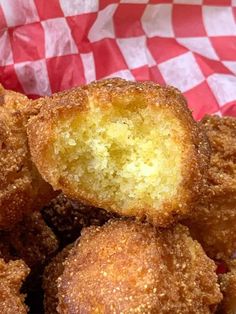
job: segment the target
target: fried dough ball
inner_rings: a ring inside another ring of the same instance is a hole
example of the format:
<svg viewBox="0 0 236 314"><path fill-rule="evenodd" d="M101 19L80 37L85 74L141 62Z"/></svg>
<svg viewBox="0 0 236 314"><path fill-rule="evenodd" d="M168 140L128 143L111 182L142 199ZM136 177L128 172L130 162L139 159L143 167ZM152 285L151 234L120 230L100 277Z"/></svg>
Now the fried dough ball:
<svg viewBox="0 0 236 314"><path fill-rule="evenodd" d="M0 231L0 256L7 261L11 259L23 259L27 265L31 268L37 268L45 263L50 256L57 251L58 247L58 241L55 235L52 231L46 224L43 219L41 213L35 212L28 216L27 216L10 231Z"/></svg>
<svg viewBox="0 0 236 314"><path fill-rule="evenodd" d="M45 265L58 250L58 241L55 235L49 227L47 226L39 212L35 212L25 217L10 231L0 231L0 255L5 261L21 259L30 267L31 271L22 288L22 291L27 294L26 303L30 308L33 313L43 313L42 307L43 299L43 292L41 287L42 283L42 276Z"/></svg>
<svg viewBox="0 0 236 314"><path fill-rule="evenodd" d="M220 275L220 284L221 290L223 294L223 301L222 301L219 309L219 313L224 314L235 314L236 312L236 260L231 262L230 269L231 267L230 272L227 273L223 275Z"/></svg>
<svg viewBox="0 0 236 314"><path fill-rule="evenodd" d="M47 314L58 314L57 309L58 301L57 292L58 294L57 280L62 274L64 270L64 262L68 255L72 246L73 245L68 245L60 252L54 257L45 269L43 277L44 302L44 313Z"/></svg>
<svg viewBox="0 0 236 314"><path fill-rule="evenodd" d="M187 222L187 224L193 237L197 239L202 245L204 249L210 257L220 259L226 259L231 257L236 250L236 119L231 117L206 116L202 121L201 126L206 132L211 145L212 151L207 179L208 183L208 188L205 192L205 197L202 198L200 203L196 208L192 216Z"/></svg>
<svg viewBox="0 0 236 314"><path fill-rule="evenodd" d="M11 314L15 313L20 314L24 314L28 313L28 309L24 302L26 296L20 293L20 289L23 282L29 273L29 269L22 260L12 261L7 263L2 259L0 259L0 304L1 314Z"/></svg>
<svg viewBox="0 0 236 314"><path fill-rule="evenodd" d="M60 240L61 244L63 247L68 244L74 242L79 236L82 228L92 225L103 225L107 221L114 216L102 209L84 205L80 202L73 201L62 194L60 194L41 210L41 212L46 222L52 229Z"/></svg>
<svg viewBox="0 0 236 314"><path fill-rule="evenodd" d="M171 229L156 229L150 225L133 221L111 220L102 227L90 227L83 229L81 238L70 251L68 257L65 262L63 274L58 278L58 294L59 304L57 309L60 314L81 313L179 313L205 313L211 313L216 305L222 299L215 272L215 264L207 257L199 244L191 239L186 227L179 225Z"/></svg>
<svg viewBox="0 0 236 314"><path fill-rule="evenodd" d="M26 132L26 123L29 115L23 113L31 104L27 97L18 93L4 90L0 85L0 170L0 230L12 228L12 225L20 221L25 214L32 212L33 209L39 209L49 201L53 197L54 193L51 187L41 177L36 168L31 161Z"/></svg>
<svg viewBox="0 0 236 314"><path fill-rule="evenodd" d="M188 212L193 204L199 196L202 185L208 151L207 142L194 121L183 97L179 91L171 87L162 87L153 83L138 83L130 82L120 79L108 79L101 81L95 82L86 86L61 93L53 97L41 100L43 104L39 114L31 119L28 126L28 135L32 157L42 176L57 190L61 190L67 196L95 207L99 207L126 216L134 216L143 220L147 220L157 225L167 225Z"/></svg>

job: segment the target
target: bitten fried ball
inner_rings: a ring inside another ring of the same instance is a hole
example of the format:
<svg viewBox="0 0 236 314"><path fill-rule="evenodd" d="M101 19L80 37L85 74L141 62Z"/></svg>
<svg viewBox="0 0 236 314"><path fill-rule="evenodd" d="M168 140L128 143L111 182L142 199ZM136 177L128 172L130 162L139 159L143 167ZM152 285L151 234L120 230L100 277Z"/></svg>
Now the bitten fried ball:
<svg viewBox="0 0 236 314"><path fill-rule="evenodd" d="M30 147L33 160L44 178L57 190L62 190L65 195L84 203L126 216L134 216L161 226L167 225L189 211L199 195L203 184L203 179L208 151L207 141L194 121L185 100L179 91L171 87L162 87L151 82L143 83L130 82L120 79L106 79L38 101L43 103L39 114L31 119L28 126L28 134Z"/></svg>
<svg viewBox="0 0 236 314"><path fill-rule="evenodd" d="M26 132L26 123L29 116L24 112L31 104L27 97L18 93L4 90L0 85L0 174L0 230L12 228L11 226L21 220L24 215L40 208L44 205L53 197L54 193L50 185L44 181L31 161Z"/></svg>
<svg viewBox="0 0 236 314"><path fill-rule="evenodd" d="M15 313L20 314L24 314L28 313L28 309L24 302L26 296L20 293L20 289L23 282L29 273L29 269L22 260L12 261L7 263L2 259L0 259L0 308L1 314L10 314Z"/></svg>
<svg viewBox="0 0 236 314"><path fill-rule="evenodd" d="M43 219L40 213L36 212L28 216L27 216L10 231L0 231L0 256L8 261L11 259L23 259L28 266L33 269L37 268L45 263L52 254L56 252L58 248L58 241L55 235L52 231L46 224Z"/></svg>
<svg viewBox="0 0 236 314"><path fill-rule="evenodd" d="M74 242L79 236L82 228L92 225L103 225L107 221L114 216L102 209L84 205L80 202L71 200L62 194L60 194L41 210L42 215L46 222L52 229L55 233L59 239L63 247L68 244Z"/></svg>
<svg viewBox="0 0 236 314"><path fill-rule="evenodd" d="M68 255L71 248L72 248L72 244L67 246L60 252L54 257L45 269L43 276L43 280L44 300L44 313L47 314L58 314L57 309L58 301L57 292L58 294L57 279L62 275L64 268L64 262Z"/></svg>
<svg viewBox="0 0 236 314"><path fill-rule="evenodd" d="M186 223L190 229L191 235L200 242L207 253L211 258L225 259L230 258L236 250L236 118L230 117L206 116L201 122L201 126L208 136L212 150L210 161L210 165L207 177L208 187L205 192L205 196L201 198L201 202L196 208L191 217Z"/></svg>
<svg viewBox="0 0 236 314"><path fill-rule="evenodd" d="M230 268L230 272L227 273L219 276L220 280L220 284L221 290L223 294L223 300L220 305L219 310L220 311L216 313L223 314L235 314L236 312L236 260L231 262Z"/></svg>
<svg viewBox="0 0 236 314"><path fill-rule="evenodd" d="M83 229L81 238L70 251L64 265L64 270L58 281L58 294L59 304L57 309L60 314L81 313L180 313L200 313L204 314L212 312L216 304L220 302L221 296L215 272L215 264L207 257L199 244L191 239L187 228L179 225L171 229L156 229L150 225L133 221L111 220L101 227L90 227Z"/></svg>

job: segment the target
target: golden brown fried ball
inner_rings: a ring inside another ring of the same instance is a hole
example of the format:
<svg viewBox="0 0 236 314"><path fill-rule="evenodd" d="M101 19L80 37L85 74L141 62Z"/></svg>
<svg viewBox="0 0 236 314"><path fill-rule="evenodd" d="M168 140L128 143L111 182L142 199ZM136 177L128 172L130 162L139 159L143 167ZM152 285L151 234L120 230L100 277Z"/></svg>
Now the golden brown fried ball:
<svg viewBox="0 0 236 314"><path fill-rule="evenodd" d="M27 216L25 216L21 222L14 226L13 230L7 231L0 231L0 255L5 261L21 259L29 266L31 270L29 275L23 285L22 291L27 294L26 303L30 308L30 313L43 313L43 292L41 287L42 283L42 276L45 265L56 253L58 249L58 241L55 235L49 227L47 226L39 212L34 212Z"/></svg>
<svg viewBox="0 0 236 314"><path fill-rule="evenodd" d="M70 250L72 247L72 245L68 245L52 259L48 266L45 269L43 277L44 302L44 310L45 314L58 314L58 313L56 309L58 304L58 300L57 293L58 293L57 280L62 274L64 269L64 262L68 255Z"/></svg>
<svg viewBox="0 0 236 314"><path fill-rule="evenodd" d="M35 212L27 216L10 231L0 231L0 257L4 258L4 260L8 261L12 259L23 259L28 266L34 270L39 271L38 267L43 265L58 249L58 241L55 235L52 231L46 224L43 219L41 214L39 212Z"/></svg>
<svg viewBox="0 0 236 314"><path fill-rule="evenodd" d="M224 314L235 314L236 312L236 260L231 262L230 269L231 267L230 272L227 273L219 276L220 280L220 284L221 290L223 294L223 300L220 305L219 312L219 313Z"/></svg>
<svg viewBox="0 0 236 314"><path fill-rule="evenodd" d="M81 238L70 251L68 257L65 262L63 274L58 278L58 294L59 304L57 309L60 314L83 313L156 313L162 314L167 313L199 313L212 313L216 304L220 302L221 296L215 272L215 264L207 257L199 244L192 240L186 227L179 225L171 229L156 229L150 225L133 221L111 220L102 227L91 227L83 229Z"/></svg>
<svg viewBox="0 0 236 314"><path fill-rule="evenodd" d="M85 205L80 202L71 200L62 194L60 194L41 210L42 215L46 222L52 229L60 240L61 244L63 247L68 244L74 242L79 236L82 228L92 225L102 225L111 218L115 215L113 215L105 211L105 210Z"/></svg>
<svg viewBox="0 0 236 314"><path fill-rule="evenodd" d="M0 170L0 230L12 228L12 225L21 220L24 215L40 208L48 202L54 194L51 187L41 177L36 168L31 161L26 132L26 123L29 116L27 109L31 104L27 97L18 93L4 90L0 85Z"/></svg>
<svg viewBox="0 0 236 314"><path fill-rule="evenodd" d="M179 91L171 87L162 87L151 82L143 83L130 82L120 79L107 79L65 92L39 101L43 103L39 114L31 119L28 126L28 134L32 157L42 176L57 190L62 190L67 196L95 207L99 207L126 216L135 216L141 219L145 219L157 225L167 225L178 217L186 214L199 196L202 185L208 151L207 142L194 121L185 100Z"/></svg>
<svg viewBox="0 0 236 314"><path fill-rule="evenodd" d="M20 293L20 289L23 282L29 273L29 269L22 260L12 261L7 263L2 259L0 259L0 310L1 314L11 314L15 313L20 314L24 314L28 313L28 309L24 302L26 296Z"/></svg>
<svg viewBox="0 0 236 314"><path fill-rule="evenodd" d="M202 121L201 125L203 129L207 134L211 145L212 151L207 179L208 187L205 192L205 197L201 199L200 203L196 208L191 218L187 223L190 229L192 236L200 242L207 253L211 257L221 259L230 258L236 250L236 119L231 117L206 116Z"/></svg>

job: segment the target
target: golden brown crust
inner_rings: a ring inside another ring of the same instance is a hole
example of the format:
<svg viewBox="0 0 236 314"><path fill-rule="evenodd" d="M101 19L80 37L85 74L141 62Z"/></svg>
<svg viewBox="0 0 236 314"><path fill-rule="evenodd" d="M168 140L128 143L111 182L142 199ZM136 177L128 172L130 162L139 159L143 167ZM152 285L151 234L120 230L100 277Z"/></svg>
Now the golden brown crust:
<svg viewBox="0 0 236 314"><path fill-rule="evenodd" d="M236 312L236 260L231 262L230 269L231 267L230 272L227 273L219 276L220 284L221 291L223 295L223 299L220 305L219 310L217 313L226 314L235 314Z"/></svg>
<svg viewBox="0 0 236 314"><path fill-rule="evenodd" d="M204 314L212 312L216 304L220 302L221 296L215 272L215 264L207 257L199 244L190 238L187 228L179 225L172 229L156 229L150 225L127 220L111 220L102 227L90 227L83 230L80 239L71 250L65 262L63 274L58 278L58 292L59 304L57 309L60 314L79 313L179 313L200 313Z"/></svg>
<svg viewBox="0 0 236 314"><path fill-rule="evenodd" d="M24 314L28 313L28 309L24 302L25 296L19 292L22 284L29 272L29 269L22 260L12 261L8 262L10 263L5 263L1 258L0 260L0 304L1 314L10 314L15 313L20 314Z"/></svg>
<svg viewBox="0 0 236 314"><path fill-rule="evenodd" d="M12 227L12 225L20 221L24 214L30 213L32 210L36 210L46 203L52 198L54 194L51 187L42 179L36 168L31 161L28 145L26 130L25 126L28 116L24 114L24 110L31 104L27 97L18 93L4 90L0 85L0 167L1 171L0 176L0 229L7 229Z"/></svg>
<svg viewBox="0 0 236 314"><path fill-rule="evenodd" d="M213 258L224 259L230 258L236 250L236 234L235 230L236 222L236 137L236 119L231 117L206 116L201 122L202 129L206 132L210 142L212 150L209 169L207 177L207 186L205 192L205 196L201 199L192 216L186 223L189 226L192 236L198 240L203 246L208 255Z"/></svg>
<svg viewBox="0 0 236 314"><path fill-rule="evenodd" d="M35 212L28 216L27 216L10 231L0 231L0 256L6 261L13 259L21 259L34 271L39 272L39 267L44 265L45 262L57 251L58 247L58 243L57 239L55 235L52 231L46 224L43 219L40 213Z"/></svg>
<svg viewBox="0 0 236 314"><path fill-rule="evenodd" d="M64 268L64 262L68 255L70 250L72 247L72 245L69 245L66 247L53 258L49 264L45 269L43 276L43 280L44 300L44 308L45 314L58 314L57 310L56 310L58 303L58 299L57 294L58 290L57 285L57 279L62 275Z"/></svg>
<svg viewBox="0 0 236 314"><path fill-rule="evenodd" d="M192 147L188 152L186 160L182 160L182 172L183 180L179 187L175 198L163 204L164 211L139 207L140 204L126 212L127 217L135 214L140 219L146 219L157 225L167 225L188 212L199 197L204 183L204 174L206 170L209 151L207 142L203 134L194 121L183 97L177 89L170 87L162 87L156 84L150 82L140 83L129 82L121 79L108 79L101 81L95 82L85 86L61 93L49 98L38 100L41 105L41 110L39 114L31 119L28 125L28 136L32 157L44 179L51 183L54 189L61 189L67 196L81 201L92 206L104 208L107 210L120 213L118 208L111 201L99 200L92 194L81 190L76 192L70 185L70 182L64 177L55 176L55 173L51 170L55 168L55 160L53 160L53 152L48 149L52 144L54 133L54 125L63 117L77 115L83 111L88 110L88 97L93 97L101 108L105 109L114 99L118 102L121 97L129 99L132 95L145 98L146 104L154 108L165 108L171 112L181 124L185 131L185 138L181 140ZM150 214L151 211L156 214Z"/></svg>

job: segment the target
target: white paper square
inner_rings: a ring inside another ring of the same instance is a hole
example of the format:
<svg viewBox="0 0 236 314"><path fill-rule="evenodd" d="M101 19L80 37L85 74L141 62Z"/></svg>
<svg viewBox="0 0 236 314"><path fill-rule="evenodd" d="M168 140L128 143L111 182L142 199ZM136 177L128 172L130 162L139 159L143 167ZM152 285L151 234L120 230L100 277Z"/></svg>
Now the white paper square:
<svg viewBox="0 0 236 314"><path fill-rule="evenodd" d="M132 69L144 66L145 65L149 65L151 66L155 64L155 62L150 54L150 53L147 47L146 41L146 37L144 36L139 36L141 37L136 37L121 39L117 39L117 43L129 68Z"/></svg>
<svg viewBox="0 0 236 314"><path fill-rule="evenodd" d="M39 61L28 62L18 63L14 65L17 76L26 94L42 95L50 95L51 93L50 83L49 81L47 69L45 60L37 60Z"/></svg>
<svg viewBox="0 0 236 314"><path fill-rule="evenodd" d="M38 14L37 10L35 6L34 1L30 0L0 0L0 4L2 7L6 20L8 26L10 27L27 24L39 21L40 20Z"/></svg>
<svg viewBox="0 0 236 314"><path fill-rule="evenodd" d="M204 81L204 77L194 57L190 51L186 53L181 55L164 62L160 63L158 66L161 73L163 77L167 84L177 87L180 91L184 92L198 85Z"/></svg>
<svg viewBox="0 0 236 314"><path fill-rule="evenodd" d="M136 4L134 3L138 4L143 3L147 3L150 1L148 0L120 0L120 3L125 3Z"/></svg>
<svg viewBox="0 0 236 314"><path fill-rule="evenodd" d="M180 4L186 4L190 5L193 4L191 5L202 4L203 2L203 0L174 0L173 3Z"/></svg>
<svg viewBox="0 0 236 314"><path fill-rule="evenodd" d="M203 21L206 29L207 35L212 36L221 36L236 35L236 25L233 14L232 8L225 6L203 6Z"/></svg>
<svg viewBox="0 0 236 314"><path fill-rule="evenodd" d="M88 35L89 41L93 42L106 38L115 38L114 28L113 21L113 16L118 5L117 4L113 4L108 6L104 9L99 12L96 19L94 23L90 29Z"/></svg>
<svg viewBox="0 0 236 314"><path fill-rule="evenodd" d="M215 114L213 115L216 115L222 117L222 115L221 111L217 111L213 113Z"/></svg>
<svg viewBox="0 0 236 314"><path fill-rule="evenodd" d="M118 78L116 77L122 78L128 80L134 81L135 79L131 72L128 70L120 70L122 71L115 72L111 74L110 75L105 77L106 78Z"/></svg>
<svg viewBox="0 0 236 314"><path fill-rule="evenodd" d="M143 28L147 35L147 37L159 36L162 37L174 37L174 34L172 24L172 5L170 4L158 4L156 5L147 5L141 20Z"/></svg>
<svg viewBox="0 0 236 314"><path fill-rule="evenodd" d="M206 37L192 37L188 38L177 38L177 41L182 45L190 50L190 51L195 52L201 55L210 59L217 60L219 60L219 58L214 49L212 45L210 40Z"/></svg>
<svg viewBox="0 0 236 314"><path fill-rule="evenodd" d="M11 47L8 31L6 30L1 33L0 34L0 66L5 66L11 64L13 64L13 59Z"/></svg>
<svg viewBox="0 0 236 314"><path fill-rule="evenodd" d="M80 54L80 55L84 69L84 74L86 79L86 83L89 83L95 80L96 80L96 72L95 68L94 57L92 52L88 53Z"/></svg>
<svg viewBox="0 0 236 314"><path fill-rule="evenodd" d="M220 106L225 105L225 104L235 100L236 98L236 77L233 75L223 74L219 74L215 73L208 77L207 80L208 83L217 100L220 105Z"/></svg>
<svg viewBox="0 0 236 314"><path fill-rule="evenodd" d="M99 0L60 0L60 4L62 9L65 16L72 16L81 14L94 12L98 11L99 7Z"/></svg>
<svg viewBox="0 0 236 314"><path fill-rule="evenodd" d="M222 63L231 71L236 75L236 61L223 61Z"/></svg>
<svg viewBox="0 0 236 314"><path fill-rule="evenodd" d="M43 27L45 32L45 52L46 58L76 53L79 51L78 50L73 38L72 38L70 29L67 23L65 18L57 18L53 19L49 19L45 21L42 22Z"/></svg>

